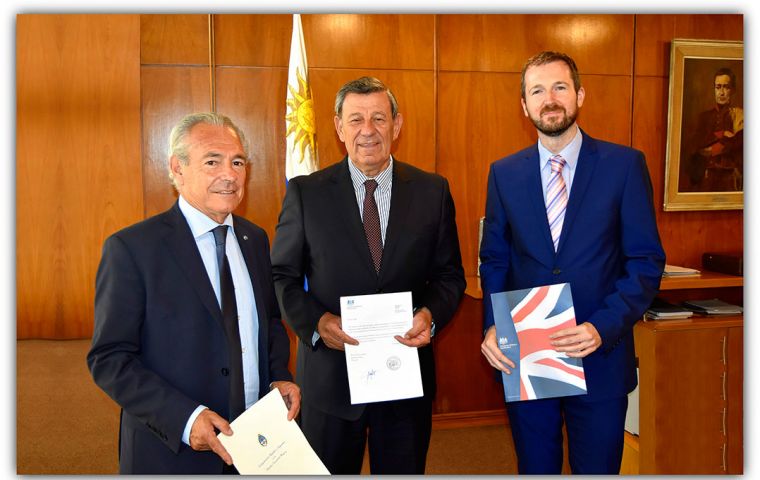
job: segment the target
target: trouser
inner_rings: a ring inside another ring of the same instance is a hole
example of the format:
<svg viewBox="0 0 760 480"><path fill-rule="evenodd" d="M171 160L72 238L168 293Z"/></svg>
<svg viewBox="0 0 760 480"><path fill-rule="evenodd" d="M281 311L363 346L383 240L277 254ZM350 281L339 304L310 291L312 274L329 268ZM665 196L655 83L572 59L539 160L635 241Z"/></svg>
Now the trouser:
<svg viewBox="0 0 760 480"><path fill-rule="evenodd" d="M568 439L568 456L571 469L573 474L618 474L622 459L625 419L628 402L627 396L595 401L588 399L586 395L507 403L507 410L518 460L518 470L520 474L561 474L563 459L563 442L562 423L566 424Z"/></svg>
<svg viewBox="0 0 760 480"><path fill-rule="evenodd" d="M331 474L347 474L358 475L361 471L365 448L368 439L371 474L424 474L426 457L431 435L431 426L432 400L424 398L367 404L363 413L357 420L351 421L325 413L304 403L301 408L301 428L310 444Z"/></svg>

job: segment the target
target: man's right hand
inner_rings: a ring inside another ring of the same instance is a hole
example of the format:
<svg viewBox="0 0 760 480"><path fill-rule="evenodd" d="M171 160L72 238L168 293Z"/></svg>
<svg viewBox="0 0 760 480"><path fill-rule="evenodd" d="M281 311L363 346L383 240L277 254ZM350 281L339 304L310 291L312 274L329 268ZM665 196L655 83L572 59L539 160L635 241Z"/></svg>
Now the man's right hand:
<svg viewBox="0 0 760 480"><path fill-rule="evenodd" d="M341 317L326 312L321 317L317 325L317 332L323 341L329 348L344 351L344 344L358 345L359 342L345 333L342 329L342 324Z"/></svg>
<svg viewBox="0 0 760 480"><path fill-rule="evenodd" d="M491 326L486 332L485 337L481 345L481 351L491 366L499 370L508 374L512 374L510 368L515 369L515 364L504 355L498 347L496 337L496 331L495 326Z"/></svg>
<svg viewBox="0 0 760 480"><path fill-rule="evenodd" d="M191 428L189 439L191 448L198 451L206 451L210 450L214 452L228 465L232 465L233 461L231 457L217 437L215 428L224 434L230 436L233 432L228 421L209 409L204 409L195 420Z"/></svg>

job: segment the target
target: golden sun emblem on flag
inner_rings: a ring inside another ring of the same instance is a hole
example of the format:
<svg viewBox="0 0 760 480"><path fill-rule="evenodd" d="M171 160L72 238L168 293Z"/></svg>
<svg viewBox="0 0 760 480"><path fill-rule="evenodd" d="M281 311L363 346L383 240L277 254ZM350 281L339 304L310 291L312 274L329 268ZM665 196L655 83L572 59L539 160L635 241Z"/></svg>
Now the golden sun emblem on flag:
<svg viewBox="0 0 760 480"><path fill-rule="evenodd" d="M288 84L288 88L292 97L287 99L287 105L289 112L286 116L287 127L286 138L295 133L293 145L296 148L300 147L301 155L299 162L303 161L305 152L307 145L311 147L312 154L315 154L315 121L313 101L311 97L311 92L306 82L303 78L299 69L296 73L298 81L298 91L295 90L292 85Z"/></svg>

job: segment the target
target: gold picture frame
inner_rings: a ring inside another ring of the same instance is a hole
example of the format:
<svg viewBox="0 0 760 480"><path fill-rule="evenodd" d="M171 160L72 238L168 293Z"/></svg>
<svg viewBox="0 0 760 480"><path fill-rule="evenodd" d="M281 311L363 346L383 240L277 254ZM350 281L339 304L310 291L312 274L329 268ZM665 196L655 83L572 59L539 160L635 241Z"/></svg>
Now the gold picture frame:
<svg viewBox="0 0 760 480"><path fill-rule="evenodd" d="M744 76L743 41L674 39L671 46L671 54L664 204L664 211L743 209L743 80Z"/></svg>

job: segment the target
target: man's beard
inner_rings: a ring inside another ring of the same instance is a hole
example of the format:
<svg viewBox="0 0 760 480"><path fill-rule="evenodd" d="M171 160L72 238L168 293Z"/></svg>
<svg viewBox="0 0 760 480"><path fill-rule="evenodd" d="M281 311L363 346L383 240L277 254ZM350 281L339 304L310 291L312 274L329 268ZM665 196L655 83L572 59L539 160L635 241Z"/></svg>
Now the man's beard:
<svg viewBox="0 0 760 480"><path fill-rule="evenodd" d="M568 115L564 107L557 105L548 105L542 109L537 119L530 115L530 118L535 127L542 133L551 137L556 137L561 135L569 129L575 122L577 118L578 111L577 109L570 115ZM556 123L549 123L545 122L541 119L541 115L548 112L554 112L557 111L564 113L564 118L560 121Z"/></svg>

